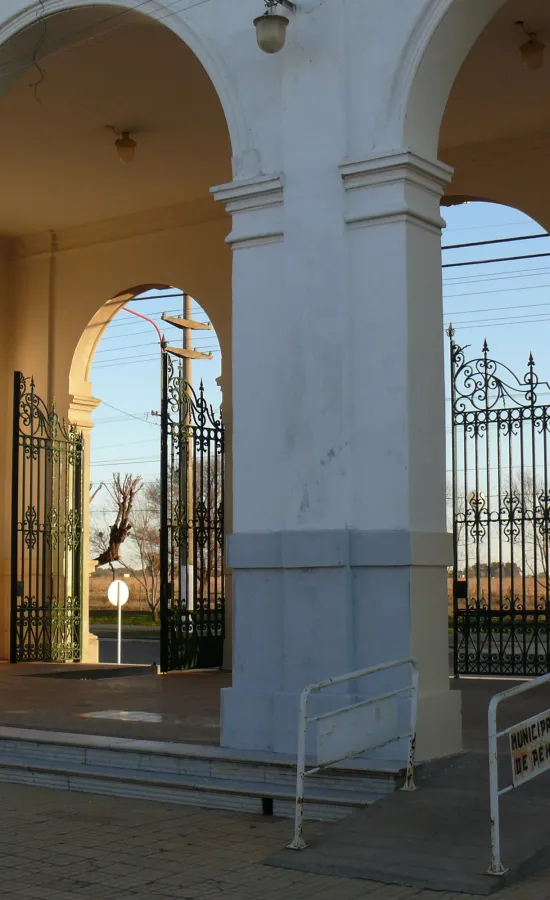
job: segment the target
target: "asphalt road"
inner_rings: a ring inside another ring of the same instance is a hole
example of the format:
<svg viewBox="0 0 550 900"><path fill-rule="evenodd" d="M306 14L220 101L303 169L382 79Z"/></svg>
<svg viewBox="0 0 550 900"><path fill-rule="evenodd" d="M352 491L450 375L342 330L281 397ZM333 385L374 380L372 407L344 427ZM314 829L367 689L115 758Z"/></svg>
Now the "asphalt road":
<svg viewBox="0 0 550 900"><path fill-rule="evenodd" d="M150 665L154 663L158 665L160 661L160 637L158 633L151 633L147 631L136 631L123 628L122 635L121 662L127 664L137 664ZM117 663L117 641L116 628L109 626L92 626L90 630L99 637L99 663Z"/></svg>

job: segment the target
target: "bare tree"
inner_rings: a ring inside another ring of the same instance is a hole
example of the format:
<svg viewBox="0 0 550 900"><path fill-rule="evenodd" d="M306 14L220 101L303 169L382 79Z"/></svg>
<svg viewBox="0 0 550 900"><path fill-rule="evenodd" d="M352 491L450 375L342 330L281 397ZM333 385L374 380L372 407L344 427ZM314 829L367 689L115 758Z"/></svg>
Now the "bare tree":
<svg viewBox="0 0 550 900"><path fill-rule="evenodd" d="M109 565L114 576L114 562L120 562L120 547L129 536L132 526L132 513L135 499L143 486L141 476L135 476L127 473L122 479L120 473L113 473L111 484L105 486L114 505L115 522L104 529L96 529L92 531L90 542L92 550L98 554L96 559L99 566Z"/></svg>
<svg viewBox="0 0 550 900"><path fill-rule="evenodd" d="M464 495L458 492L456 499L456 506L453 506L453 485L451 480L447 480L446 489L446 498L447 530L450 532L455 532L459 563L463 562L464 551L462 545L462 538L464 533L466 516L466 505ZM452 572L452 566L449 571Z"/></svg>
<svg viewBox="0 0 550 900"><path fill-rule="evenodd" d="M543 484L538 484L531 471L525 471L520 475L513 479L510 495L510 508L518 523L510 528L513 541L523 543L522 554L525 567L533 578L536 585L546 591L548 581L550 548L550 510L548 502L548 492ZM519 520L523 520L523 528L519 524Z"/></svg>
<svg viewBox="0 0 550 900"><path fill-rule="evenodd" d="M141 508L132 514L130 538L128 548L133 559L128 561L128 554L125 554L125 563L133 576L143 589L146 602L156 622L159 618L160 592L160 484L158 480L145 486L143 490Z"/></svg>

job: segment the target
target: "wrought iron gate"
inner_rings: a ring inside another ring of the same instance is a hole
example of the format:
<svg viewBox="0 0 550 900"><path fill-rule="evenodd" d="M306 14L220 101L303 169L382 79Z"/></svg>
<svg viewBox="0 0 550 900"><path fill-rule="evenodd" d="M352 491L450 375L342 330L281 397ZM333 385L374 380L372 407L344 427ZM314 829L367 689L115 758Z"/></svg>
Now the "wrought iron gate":
<svg viewBox="0 0 550 900"><path fill-rule="evenodd" d="M449 329L451 360L452 441L454 562L453 575L454 665L455 675L534 676L550 672L550 602L549 579L550 549L550 446L550 406L541 400L548 397L549 385L538 380L533 359L530 355L526 373L519 379L508 367L490 358L486 341L478 358L471 358L453 341L453 329Z"/></svg>
<svg viewBox="0 0 550 900"><path fill-rule="evenodd" d="M161 671L218 667L222 665L225 628L224 585L224 430L221 419L206 401L202 381L197 394L183 376L182 364L165 351L163 355L161 425L161 532L160 536L161 588L160 608L161 622Z"/></svg>
<svg viewBox="0 0 550 900"><path fill-rule="evenodd" d="M68 426L57 416L54 403L51 410L36 393L34 381L15 371L14 382L12 483L11 642L10 662L35 661L78 661L81 655L82 539L83 463L83 437L73 426Z"/></svg>

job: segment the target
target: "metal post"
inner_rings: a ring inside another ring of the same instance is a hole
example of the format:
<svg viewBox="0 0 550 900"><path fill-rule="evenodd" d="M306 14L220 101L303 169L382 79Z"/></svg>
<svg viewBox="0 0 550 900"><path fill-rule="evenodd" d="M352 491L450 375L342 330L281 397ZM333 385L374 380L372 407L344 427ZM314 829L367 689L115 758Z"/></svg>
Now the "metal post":
<svg viewBox="0 0 550 900"><path fill-rule="evenodd" d="M499 787L498 776L497 728L496 711L501 695L495 695L490 702L488 713L489 753L490 814L491 863L487 874L495 876L502 876L508 871L501 862L500 847Z"/></svg>
<svg viewBox="0 0 550 900"><path fill-rule="evenodd" d="M18 602L19 584L18 580L19 568L18 554L20 539L18 525L19 495L20 431L20 415L21 391L24 386L24 379L21 372L17 371L14 374L12 439L12 494L11 517L11 596L10 619L10 663L16 663L18 656L17 640L18 628ZM21 591L25 592L24 587L21 583Z"/></svg>
<svg viewBox="0 0 550 900"><path fill-rule="evenodd" d="M412 685L409 734L410 734L409 755L405 783L402 790L410 792L415 791L416 787L414 781L414 773L416 746L416 729L418 702L419 674L418 664L411 661L410 665L412 672Z"/></svg>
<svg viewBox="0 0 550 900"><path fill-rule="evenodd" d="M307 703L310 691L307 687L302 693L300 699L299 724L297 758L296 806L295 819L295 829L293 841L288 845L288 849L299 850L305 849L307 845L302 835L303 827L304 805L305 771L306 744L307 732Z"/></svg>
<svg viewBox="0 0 550 900"><path fill-rule="evenodd" d="M161 484L160 501L160 544L159 548L160 588L160 618L161 632L160 655L160 667L162 672L167 672L169 668L169 645L168 634L169 630L168 615L169 589L168 506L168 431L169 423L168 402L169 358L165 350L162 354L161 411L160 480Z"/></svg>
<svg viewBox="0 0 550 900"><path fill-rule="evenodd" d="M117 597L118 619L117 651L117 662L119 666L121 663L121 644L122 622L122 612L121 595L120 584L117 584Z"/></svg>
<svg viewBox="0 0 550 900"><path fill-rule="evenodd" d="M192 374L192 359L186 356L182 361L186 395L186 402L180 404L181 430L180 434L186 437L180 441L180 470L182 470L181 461L181 455L185 447L185 471L181 471L181 476L182 481L180 497L185 496L186 521L184 559L185 594L186 606L189 611L194 611L194 568L198 562L195 558L194 525L194 438L192 428L193 423L190 411L193 403ZM187 293L183 293L182 314L184 319L192 320L192 297ZM185 328L183 332L183 347L187 350L193 350L193 332L191 328Z"/></svg>

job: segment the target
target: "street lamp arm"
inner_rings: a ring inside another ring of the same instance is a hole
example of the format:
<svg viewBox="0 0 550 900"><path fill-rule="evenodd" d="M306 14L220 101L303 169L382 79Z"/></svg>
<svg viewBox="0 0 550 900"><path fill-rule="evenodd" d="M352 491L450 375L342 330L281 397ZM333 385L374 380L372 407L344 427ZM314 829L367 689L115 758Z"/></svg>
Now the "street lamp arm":
<svg viewBox="0 0 550 900"><path fill-rule="evenodd" d="M149 317L127 307L122 307L123 310L148 322L155 327L158 334L161 347L161 351L163 352L165 347L165 339L163 334L155 321Z"/></svg>

